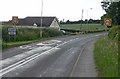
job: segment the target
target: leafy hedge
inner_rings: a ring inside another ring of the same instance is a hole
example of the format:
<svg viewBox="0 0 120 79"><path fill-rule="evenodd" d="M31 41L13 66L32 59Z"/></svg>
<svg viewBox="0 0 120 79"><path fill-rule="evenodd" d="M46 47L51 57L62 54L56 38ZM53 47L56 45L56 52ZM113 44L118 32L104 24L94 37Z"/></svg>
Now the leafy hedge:
<svg viewBox="0 0 120 79"><path fill-rule="evenodd" d="M110 39L116 40L120 41L120 33L119 35L120 31L120 26L114 26L109 30L109 34L108 35Z"/></svg>
<svg viewBox="0 0 120 79"><path fill-rule="evenodd" d="M40 39L41 37L40 36L40 29L36 28L17 28L17 32L16 36L10 35L9 36L7 29L9 28L7 27L3 27L2 30L2 40L7 42L20 41L26 41ZM62 35L62 32L56 29L52 29L48 28L50 29L42 29L43 37L42 38L53 37Z"/></svg>

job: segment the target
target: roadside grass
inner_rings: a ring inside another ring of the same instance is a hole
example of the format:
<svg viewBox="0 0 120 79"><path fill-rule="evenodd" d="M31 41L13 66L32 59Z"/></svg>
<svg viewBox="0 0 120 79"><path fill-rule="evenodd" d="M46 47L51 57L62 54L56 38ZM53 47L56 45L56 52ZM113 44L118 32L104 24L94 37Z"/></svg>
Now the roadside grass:
<svg viewBox="0 0 120 79"><path fill-rule="evenodd" d="M100 77L118 77L118 42L114 40L112 40L107 37L102 37L104 38L100 38L95 44L94 53L95 60L99 74Z"/></svg>
<svg viewBox="0 0 120 79"><path fill-rule="evenodd" d="M10 42L2 42L2 48L4 49L16 46L27 44L36 42L46 40L48 39L39 39L41 40L36 40L26 41L22 41Z"/></svg>
<svg viewBox="0 0 120 79"><path fill-rule="evenodd" d="M74 30L87 31L99 31L107 29L107 28L103 26L100 24L81 24L83 25L79 24L62 24L61 27L61 29L65 29Z"/></svg>

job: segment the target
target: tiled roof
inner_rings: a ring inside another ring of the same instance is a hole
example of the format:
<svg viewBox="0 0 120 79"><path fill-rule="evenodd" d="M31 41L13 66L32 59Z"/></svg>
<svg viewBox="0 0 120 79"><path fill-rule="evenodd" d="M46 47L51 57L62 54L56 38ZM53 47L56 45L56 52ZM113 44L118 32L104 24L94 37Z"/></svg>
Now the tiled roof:
<svg viewBox="0 0 120 79"><path fill-rule="evenodd" d="M18 25L19 23L19 25L23 25L34 26L32 25L37 24L37 26L41 26L41 17L27 17L23 19L19 19ZM47 27L49 27L53 21L56 17L42 17L42 26Z"/></svg>

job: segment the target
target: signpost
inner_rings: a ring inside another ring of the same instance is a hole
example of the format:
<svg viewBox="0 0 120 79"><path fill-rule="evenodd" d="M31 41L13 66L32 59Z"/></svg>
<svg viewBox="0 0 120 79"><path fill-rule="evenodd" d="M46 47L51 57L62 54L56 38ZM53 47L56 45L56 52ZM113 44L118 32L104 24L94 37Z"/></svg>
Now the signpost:
<svg viewBox="0 0 120 79"><path fill-rule="evenodd" d="M18 16L12 16L12 21L13 25L19 24L18 23Z"/></svg>
<svg viewBox="0 0 120 79"><path fill-rule="evenodd" d="M11 35L16 35L16 28L12 27L8 27L8 34Z"/></svg>
<svg viewBox="0 0 120 79"><path fill-rule="evenodd" d="M104 21L104 26L108 26L106 27L110 28L112 27L112 19L110 18L105 18Z"/></svg>
<svg viewBox="0 0 120 79"><path fill-rule="evenodd" d="M16 33L17 35L16 31L17 33L16 26L18 23L18 16L12 16L12 22L13 26L12 27L8 27L8 28L9 40L12 34L14 36L14 40L16 40Z"/></svg>

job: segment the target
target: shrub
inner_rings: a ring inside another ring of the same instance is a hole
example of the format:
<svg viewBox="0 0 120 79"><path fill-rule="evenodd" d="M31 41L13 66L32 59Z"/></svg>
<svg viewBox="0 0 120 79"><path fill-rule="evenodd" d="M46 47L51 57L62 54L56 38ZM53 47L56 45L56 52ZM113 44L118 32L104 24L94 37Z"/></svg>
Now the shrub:
<svg viewBox="0 0 120 79"><path fill-rule="evenodd" d="M119 30L120 32L120 27L119 26L115 26L113 27L109 30L109 34L108 35L110 39L116 40L120 41Z"/></svg>
<svg viewBox="0 0 120 79"><path fill-rule="evenodd" d="M40 29L32 28L17 28L17 33L14 37L14 35L9 35L7 30L8 28L6 25L4 28L3 26L2 33L2 37L3 41L11 42L14 41L26 41L40 39L41 38L40 35ZM58 36L62 35L62 32L58 30L54 29L46 28L47 29L42 29L43 37L43 38L52 37Z"/></svg>

